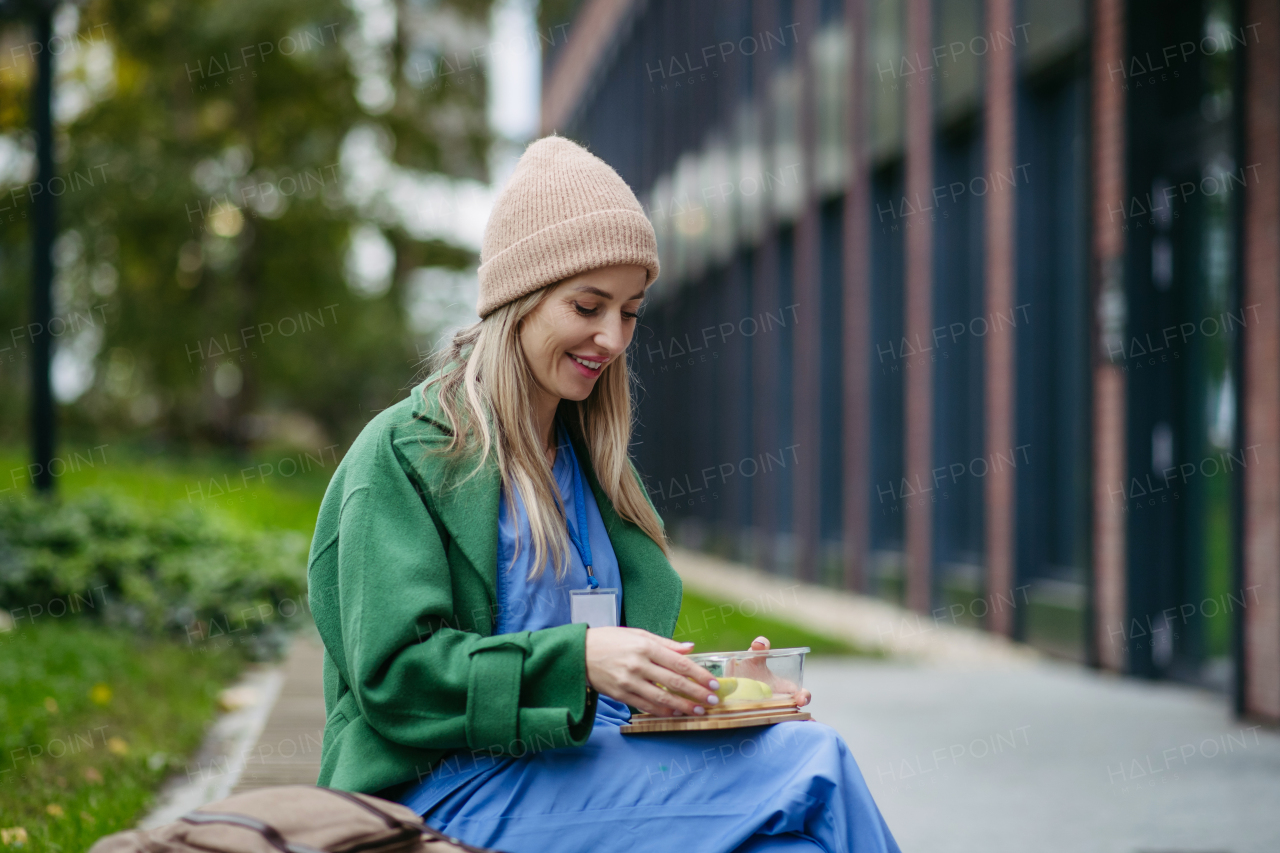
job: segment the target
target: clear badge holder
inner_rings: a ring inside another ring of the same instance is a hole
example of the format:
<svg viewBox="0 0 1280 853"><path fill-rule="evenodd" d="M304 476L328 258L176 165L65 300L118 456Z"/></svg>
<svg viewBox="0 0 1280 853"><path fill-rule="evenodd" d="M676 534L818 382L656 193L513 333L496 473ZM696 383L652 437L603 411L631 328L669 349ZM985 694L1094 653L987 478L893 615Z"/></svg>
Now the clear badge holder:
<svg viewBox="0 0 1280 853"><path fill-rule="evenodd" d="M571 623L585 623L591 628L618 626L617 613L617 604L618 590L614 588L600 588L596 589L571 589Z"/></svg>

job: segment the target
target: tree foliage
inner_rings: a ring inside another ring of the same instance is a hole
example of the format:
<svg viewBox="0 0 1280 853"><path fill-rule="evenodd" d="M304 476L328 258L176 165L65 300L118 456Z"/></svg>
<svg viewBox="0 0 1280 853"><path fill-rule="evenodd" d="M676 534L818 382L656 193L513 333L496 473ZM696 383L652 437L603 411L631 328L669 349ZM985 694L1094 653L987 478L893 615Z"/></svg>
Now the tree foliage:
<svg viewBox="0 0 1280 853"><path fill-rule="evenodd" d="M57 241L54 334L60 387L90 384L62 413L70 424L239 446L289 435L301 442L319 428L330 437L347 438L378 409L392 402L413 376L426 339L410 327L405 306L411 273L421 266L465 267L474 262L472 250L411 231L370 188L355 185L372 150L405 170L484 179L489 145L482 74L438 76L435 57L484 39L489 0L306 0L100 0L61 14L56 114L60 235ZM29 264L29 191L11 175L0 230L0 308L5 318L0 354L0 392L13 402L24 398L29 340L13 329L24 324ZM27 125L32 65L20 50L9 74L0 69L0 137L10 152L33 149ZM381 281L355 281L348 267L353 243L372 265L388 268ZM29 41L29 29L10 22L1 32L7 45ZM6 406L2 428L16 439L21 406Z"/></svg>

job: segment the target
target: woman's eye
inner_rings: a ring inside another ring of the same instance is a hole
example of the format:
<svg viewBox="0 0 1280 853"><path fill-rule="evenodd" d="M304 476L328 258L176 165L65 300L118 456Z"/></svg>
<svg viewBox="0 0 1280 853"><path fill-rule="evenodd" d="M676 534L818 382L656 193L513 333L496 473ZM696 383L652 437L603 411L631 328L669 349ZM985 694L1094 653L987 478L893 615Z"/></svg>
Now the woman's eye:
<svg viewBox="0 0 1280 853"><path fill-rule="evenodd" d="M632 312L622 311L622 317L626 320L633 320L638 317L638 313Z"/></svg>
<svg viewBox="0 0 1280 853"><path fill-rule="evenodd" d="M573 304L576 310L580 315L587 316L591 316L595 314L597 309L593 307L592 308L588 308L575 301Z"/></svg>

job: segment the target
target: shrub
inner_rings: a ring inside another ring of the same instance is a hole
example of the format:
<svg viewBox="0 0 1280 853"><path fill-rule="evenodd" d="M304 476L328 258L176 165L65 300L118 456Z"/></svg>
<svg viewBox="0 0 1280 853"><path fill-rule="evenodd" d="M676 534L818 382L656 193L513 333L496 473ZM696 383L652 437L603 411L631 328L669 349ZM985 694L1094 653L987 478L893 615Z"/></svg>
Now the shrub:
<svg viewBox="0 0 1280 853"><path fill-rule="evenodd" d="M64 501L27 497L0 504L0 610L0 629L20 628L41 619L83 615L150 634L174 633L196 642L227 634L252 638L250 651L261 657L279 649L285 626L306 610L306 536L293 531L260 531L241 528L227 520L180 505L167 512L145 511L116 496L88 494Z"/></svg>

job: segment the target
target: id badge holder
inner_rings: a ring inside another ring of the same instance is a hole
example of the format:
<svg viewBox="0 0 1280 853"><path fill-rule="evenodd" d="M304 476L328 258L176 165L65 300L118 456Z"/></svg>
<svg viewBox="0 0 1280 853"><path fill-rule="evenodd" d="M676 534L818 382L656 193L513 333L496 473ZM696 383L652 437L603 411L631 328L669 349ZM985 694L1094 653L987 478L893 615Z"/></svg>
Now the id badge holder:
<svg viewBox="0 0 1280 853"><path fill-rule="evenodd" d="M596 589L571 589L571 623L587 623L590 628L609 627L617 627L617 588L600 588Z"/></svg>

